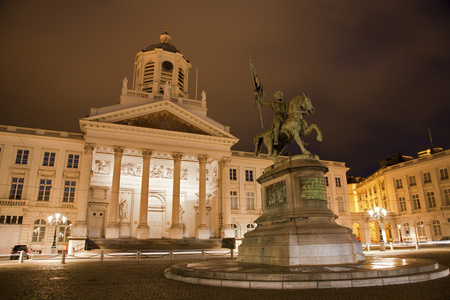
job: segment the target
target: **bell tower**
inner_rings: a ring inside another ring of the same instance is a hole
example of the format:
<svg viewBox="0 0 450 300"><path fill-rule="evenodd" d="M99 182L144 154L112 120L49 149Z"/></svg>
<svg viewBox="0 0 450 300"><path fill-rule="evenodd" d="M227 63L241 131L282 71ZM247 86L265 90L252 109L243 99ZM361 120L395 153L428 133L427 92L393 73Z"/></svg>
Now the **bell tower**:
<svg viewBox="0 0 450 300"><path fill-rule="evenodd" d="M165 89L170 91L170 96L175 97L189 98L188 89L188 75L191 65L171 42L171 37L168 32L167 26L164 31L160 36L160 42L149 46L144 50L140 51L136 56L135 62L132 88L135 90L155 94L164 94Z"/></svg>

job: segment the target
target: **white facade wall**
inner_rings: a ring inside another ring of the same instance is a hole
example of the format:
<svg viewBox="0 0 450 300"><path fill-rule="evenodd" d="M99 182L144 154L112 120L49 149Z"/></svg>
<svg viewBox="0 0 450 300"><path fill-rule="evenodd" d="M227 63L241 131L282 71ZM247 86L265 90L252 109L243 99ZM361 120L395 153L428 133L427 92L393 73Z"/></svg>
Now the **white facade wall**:
<svg viewBox="0 0 450 300"><path fill-rule="evenodd" d="M450 150L447 150L384 168L379 170L359 184L356 189L358 196L359 206L368 209L378 205L388 210L388 215L383 224L390 223L393 241L400 241L400 233L402 241L412 241L439 240L450 235L449 221L450 217L450 179L444 174L448 174L450 167ZM379 234L367 232L367 236L372 237L372 241L379 239ZM398 225L402 226L399 232ZM368 221L373 223L373 219Z"/></svg>

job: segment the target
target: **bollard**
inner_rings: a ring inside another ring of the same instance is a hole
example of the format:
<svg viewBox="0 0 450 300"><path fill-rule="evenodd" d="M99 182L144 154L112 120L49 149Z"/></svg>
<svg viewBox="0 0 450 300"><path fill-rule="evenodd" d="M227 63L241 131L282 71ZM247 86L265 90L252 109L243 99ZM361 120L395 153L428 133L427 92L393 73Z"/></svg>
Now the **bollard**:
<svg viewBox="0 0 450 300"><path fill-rule="evenodd" d="M138 249L137 254L137 262L140 262L140 255L141 253Z"/></svg>
<svg viewBox="0 0 450 300"><path fill-rule="evenodd" d="M202 249L202 253L201 256L202 260L205 260L205 251L206 250Z"/></svg>
<svg viewBox="0 0 450 300"><path fill-rule="evenodd" d="M394 249L393 244L394 243L390 242L390 250L393 251Z"/></svg>
<svg viewBox="0 0 450 300"><path fill-rule="evenodd" d="M234 257L234 249L230 249L231 253L231 259L235 258Z"/></svg>
<svg viewBox="0 0 450 300"><path fill-rule="evenodd" d="M105 251L101 250L100 257L100 262L103 262L104 258L104 252Z"/></svg>
<svg viewBox="0 0 450 300"><path fill-rule="evenodd" d="M19 263L23 263L24 257L24 251L22 251L24 250L20 251L19 259Z"/></svg>
<svg viewBox="0 0 450 300"><path fill-rule="evenodd" d="M370 252L370 247L369 243L366 243L367 247L367 251Z"/></svg>
<svg viewBox="0 0 450 300"><path fill-rule="evenodd" d="M420 250L419 242L417 240L415 246L416 246L416 250Z"/></svg>
<svg viewBox="0 0 450 300"><path fill-rule="evenodd" d="M65 264L65 260L66 252L64 251L62 251L61 262L61 264Z"/></svg>
<svg viewBox="0 0 450 300"><path fill-rule="evenodd" d="M170 250L170 261L173 261L173 250Z"/></svg>

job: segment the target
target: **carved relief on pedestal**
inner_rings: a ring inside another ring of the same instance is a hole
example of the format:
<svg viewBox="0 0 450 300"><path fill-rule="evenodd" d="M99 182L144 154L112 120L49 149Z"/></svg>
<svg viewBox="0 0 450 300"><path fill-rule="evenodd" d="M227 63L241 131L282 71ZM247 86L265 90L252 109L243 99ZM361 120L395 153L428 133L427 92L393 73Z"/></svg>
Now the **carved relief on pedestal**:
<svg viewBox="0 0 450 300"><path fill-rule="evenodd" d="M280 181L266 187L265 192L266 200L266 204L268 207L286 203L287 202L286 191L286 186L285 181Z"/></svg>

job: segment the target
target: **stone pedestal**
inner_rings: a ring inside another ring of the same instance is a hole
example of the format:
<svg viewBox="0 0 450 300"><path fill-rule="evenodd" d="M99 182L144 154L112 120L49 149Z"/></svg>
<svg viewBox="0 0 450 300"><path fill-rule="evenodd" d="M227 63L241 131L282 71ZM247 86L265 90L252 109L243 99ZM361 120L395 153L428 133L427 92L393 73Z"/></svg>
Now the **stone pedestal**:
<svg viewBox="0 0 450 300"><path fill-rule="evenodd" d="M285 266L304 265L326 265L356 263L365 260L361 245L357 240L351 229L338 225L334 220L338 217L327 208L326 182L324 174L328 171L327 167L319 161L317 156L309 155L297 155L267 168L262 176L257 179L262 186L262 200L263 214L254 222L258 225L255 230L246 233L239 249L238 261L256 263Z"/></svg>
<svg viewBox="0 0 450 300"><path fill-rule="evenodd" d="M119 222L119 238L129 238L130 236L130 223L126 222Z"/></svg>
<svg viewBox="0 0 450 300"><path fill-rule="evenodd" d="M151 238L150 237L150 229L148 225L146 224L138 225L136 235L137 239L143 240Z"/></svg>
<svg viewBox="0 0 450 300"><path fill-rule="evenodd" d="M183 228L181 224L172 224L172 225L169 229L170 240L171 239L183 239Z"/></svg>
<svg viewBox="0 0 450 300"><path fill-rule="evenodd" d="M209 230L206 225L200 225L196 230L196 238L201 239L209 239L210 235Z"/></svg>
<svg viewBox="0 0 450 300"><path fill-rule="evenodd" d="M119 226L116 222L115 224L111 224L107 226L106 231L105 238L108 239L115 239L119 238Z"/></svg>

